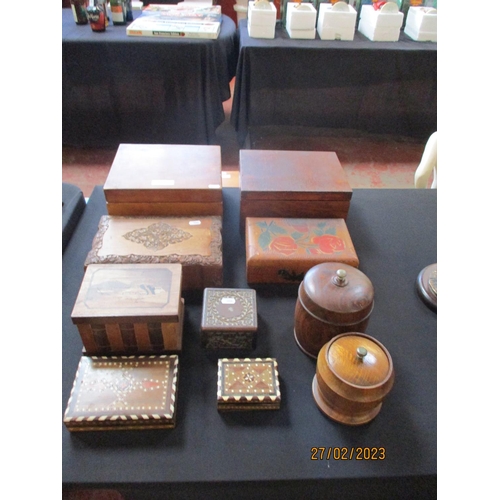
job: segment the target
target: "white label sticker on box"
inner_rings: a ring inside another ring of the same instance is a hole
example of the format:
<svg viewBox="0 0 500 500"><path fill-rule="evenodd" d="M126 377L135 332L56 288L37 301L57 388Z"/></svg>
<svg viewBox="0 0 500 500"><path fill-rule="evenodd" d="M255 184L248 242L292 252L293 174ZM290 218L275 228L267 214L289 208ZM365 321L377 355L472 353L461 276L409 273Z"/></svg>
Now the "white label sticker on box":
<svg viewBox="0 0 500 500"><path fill-rule="evenodd" d="M236 302L235 298L231 297L224 297L221 299L221 303L224 304L235 304Z"/></svg>
<svg viewBox="0 0 500 500"><path fill-rule="evenodd" d="M209 184L208 187L210 189L219 189L221 188L220 184Z"/></svg>
<svg viewBox="0 0 500 500"><path fill-rule="evenodd" d="M163 179L161 180L152 180L151 183L152 186L172 186L175 184L175 180Z"/></svg>
<svg viewBox="0 0 500 500"><path fill-rule="evenodd" d="M199 220L192 220L194 221L189 221L189 225L201 225L201 221Z"/></svg>

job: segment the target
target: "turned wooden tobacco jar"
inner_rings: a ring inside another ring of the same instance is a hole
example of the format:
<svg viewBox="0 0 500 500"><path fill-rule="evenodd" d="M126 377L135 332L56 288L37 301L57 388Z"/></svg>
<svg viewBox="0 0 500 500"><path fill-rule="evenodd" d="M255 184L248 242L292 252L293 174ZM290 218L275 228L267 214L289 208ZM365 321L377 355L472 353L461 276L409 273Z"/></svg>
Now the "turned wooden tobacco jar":
<svg viewBox="0 0 500 500"><path fill-rule="evenodd" d="M327 343L321 349L317 359L316 374L313 380L312 388L313 396L320 410L329 418L340 423L351 425L359 425L364 424L374 419L381 409L383 401L394 385L394 372L392 359L388 351L381 343L371 336L357 332L349 332L338 336Z"/></svg>
<svg viewBox="0 0 500 500"><path fill-rule="evenodd" d="M364 332L367 327L370 315L374 306L374 291L372 283L366 275L357 269L349 265L336 262L329 262L316 265L307 272L299 287L295 311L294 326L294 333L297 343L302 350L311 357L316 358L321 348L330 340L340 334L353 331Z"/></svg>

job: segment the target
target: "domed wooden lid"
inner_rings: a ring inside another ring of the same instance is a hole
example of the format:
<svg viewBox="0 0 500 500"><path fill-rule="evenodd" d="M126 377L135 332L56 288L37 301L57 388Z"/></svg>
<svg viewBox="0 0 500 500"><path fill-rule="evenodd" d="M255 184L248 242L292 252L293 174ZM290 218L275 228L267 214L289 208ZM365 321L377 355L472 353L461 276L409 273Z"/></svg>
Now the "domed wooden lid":
<svg viewBox="0 0 500 500"><path fill-rule="evenodd" d="M346 325L357 323L369 316L373 308L374 302L374 291L372 283L366 275L350 265L334 262L320 264L313 267L307 272L299 289L299 298L303 306L310 314L328 323Z"/></svg>
<svg viewBox="0 0 500 500"><path fill-rule="evenodd" d="M392 361L388 352L381 344L367 336L354 333L340 335L332 341L326 354L327 362L329 368L334 375L341 381L352 386L356 386L364 388L373 388L384 384L390 378L393 369L392 365Z"/></svg>

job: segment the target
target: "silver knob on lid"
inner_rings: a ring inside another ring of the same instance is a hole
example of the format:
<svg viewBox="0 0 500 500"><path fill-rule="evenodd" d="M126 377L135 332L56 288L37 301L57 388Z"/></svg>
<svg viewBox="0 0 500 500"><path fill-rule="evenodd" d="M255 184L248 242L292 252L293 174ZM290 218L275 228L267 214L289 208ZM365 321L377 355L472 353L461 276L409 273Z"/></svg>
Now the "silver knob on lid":
<svg viewBox="0 0 500 500"><path fill-rule="evenodd" d="M342 287L347 285L348 283L347 276L347 272L343 269L338 269L335 276L334 276L332 280L335 285Z"/></svg>
<svg viewBox="0 0 500 500"><path fill-rule="evenodd" d="M367 349L361 346L356 349L357 356L361 361L366 356L368 352Z"/></svg>

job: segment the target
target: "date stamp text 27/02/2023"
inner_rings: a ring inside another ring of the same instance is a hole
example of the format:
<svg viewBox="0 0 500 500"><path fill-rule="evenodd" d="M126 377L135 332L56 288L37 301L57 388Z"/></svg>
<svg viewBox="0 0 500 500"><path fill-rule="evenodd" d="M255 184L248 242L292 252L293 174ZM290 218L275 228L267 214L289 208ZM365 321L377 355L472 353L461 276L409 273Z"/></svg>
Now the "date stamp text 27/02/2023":
<svg viewBox="0 0 500 500"><path fill-rule="evenodd" d="M385 460L386 456L386 451L384 447L311 447L311 460Z"/></svg>

